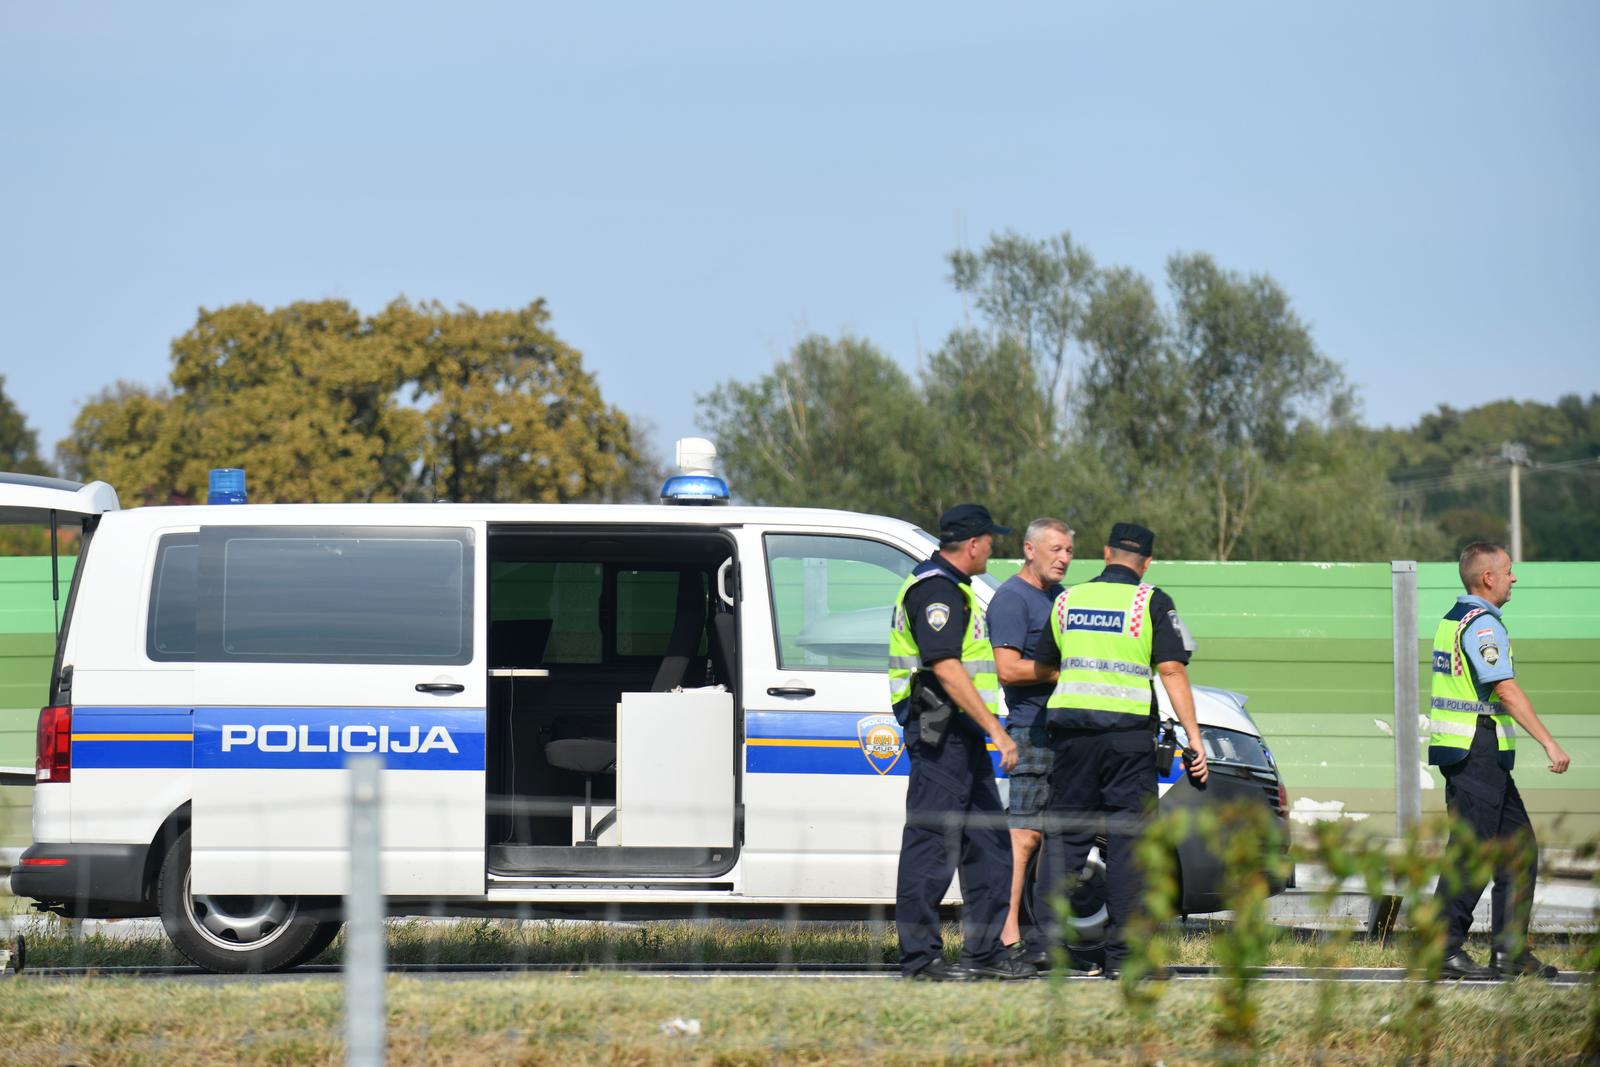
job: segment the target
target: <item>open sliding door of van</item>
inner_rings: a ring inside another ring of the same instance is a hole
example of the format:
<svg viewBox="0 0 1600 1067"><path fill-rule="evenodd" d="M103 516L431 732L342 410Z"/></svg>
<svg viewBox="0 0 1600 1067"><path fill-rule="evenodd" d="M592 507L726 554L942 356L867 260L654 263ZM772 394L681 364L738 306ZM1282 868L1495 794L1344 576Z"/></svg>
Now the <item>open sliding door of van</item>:
<svg viewBox="0 0 1600 1067"><path fill-rule="evenodd" d="M400 896L476 895L485 889L485 528L480 522L444 526L350 525L202 526L199 535L192 873L194 893L338 895L348 887L348 758L359 753L383 758L383 892Z"/></svg>

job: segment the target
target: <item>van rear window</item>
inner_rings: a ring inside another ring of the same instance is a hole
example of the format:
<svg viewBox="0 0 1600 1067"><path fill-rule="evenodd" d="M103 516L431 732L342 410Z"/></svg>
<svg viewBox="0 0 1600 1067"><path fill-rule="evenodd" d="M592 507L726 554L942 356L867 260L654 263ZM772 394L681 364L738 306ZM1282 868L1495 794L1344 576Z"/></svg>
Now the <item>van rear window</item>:
<svg viewBox="0 0 1600 1067"><path fill-rule="evenodd" d="M151 659L160 661L193 660L195 656L196 614L196 592L198 576L198 535L193 533L163 535L159 541L152 585L147 633L147 653Z"/></svg>
<svg viewBox="0 0 1600 1067"><path fill-rule="evenodd" d="M153 583L147 648L151 658L237 662L464 664L472 659L473 544L470 532L461 529L356 527L207 527L184 543L180 534L161 540Z"/></svg>

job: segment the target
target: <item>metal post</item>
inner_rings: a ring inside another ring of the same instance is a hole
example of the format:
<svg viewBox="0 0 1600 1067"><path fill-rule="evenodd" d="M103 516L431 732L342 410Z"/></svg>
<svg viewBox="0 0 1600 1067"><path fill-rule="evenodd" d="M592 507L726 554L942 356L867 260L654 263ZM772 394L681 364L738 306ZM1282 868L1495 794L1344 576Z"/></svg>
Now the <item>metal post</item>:
<svg viewBox="0 0 1600 1067"><path fill-rule="evenodd" d="M1401 836L1419 824L1421 811L1418 696L1417 573L1415 561L1391 561L1392 658L1394 693L1394 720L1396 803L1396 835ZM1401 899L1393 894L1381 893L1370 898L1367 935L1371 940L1386 940L1398 923Z"/></svg>
<svg viewBox="0 0 1600 1067"><path fill-rule="evenodd" d="M1510 467L1510 555L1513 562L1521 562L1523 558L1522 541L1522 528L1520 498L1520 464L1514 462Z"/></svg>
<svg viewBox="0 0 1600 1067"><path fill-rule="evenodd" d="M1522 530L1520 496L1520 467L1531 465L1528 446L1515 442L1503 442L1499 458L1509 464L1509 536L1511 561L1522 562Z"/></svg>
<svg viewBox="0 0 1600 1067"><path fill-rule="evenodd" d="M1401 834L1420 823L1421 813L1420 783L1421 763L1419 742L1417 596L1417 565L1415 561L1404 560L1391 563L1396 797L1396 833Z"/></svg>
<svg viewBox="0 0 1600 1067"><path fill-rule="evenodd" d="M351 776L349 821L350 835L350 874L346 905L347 930L344 963L347 1063L353 1067L381 1067L385 1060L385 996L386 948L383 924L385 907L381 877L382 756L350 756L346 764Z"/></svg>

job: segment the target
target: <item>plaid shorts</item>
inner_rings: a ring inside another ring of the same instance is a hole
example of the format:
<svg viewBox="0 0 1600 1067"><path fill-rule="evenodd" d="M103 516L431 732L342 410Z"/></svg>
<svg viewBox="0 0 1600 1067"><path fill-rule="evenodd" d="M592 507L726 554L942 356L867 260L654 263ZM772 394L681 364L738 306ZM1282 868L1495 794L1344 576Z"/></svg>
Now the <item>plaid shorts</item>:
<svg viewBox="0 0 1600 1067"><path fill-rule="evenodd" d="M1046 724L1040 722L1026 727L1008 725L1006 730L1018 747L1018 762L1009 775L1008 824L1013 829L1042 830L1044 812L1049 800L1049 775L1054 753L1047 743Z"/></svg>

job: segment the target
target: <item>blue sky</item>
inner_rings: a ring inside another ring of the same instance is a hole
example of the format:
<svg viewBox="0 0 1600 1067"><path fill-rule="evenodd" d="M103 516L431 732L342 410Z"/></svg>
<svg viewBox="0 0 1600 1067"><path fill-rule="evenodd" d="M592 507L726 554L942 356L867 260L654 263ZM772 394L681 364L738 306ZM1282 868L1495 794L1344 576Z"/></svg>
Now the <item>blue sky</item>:
<svg viewBox="0 0 1600 1067"><path fill-rule="evenodd" d="M373 312L398 295L493 309L548 299L556 331L583 351L610 402L653 423L658 444L694 430L694 395L765 372L808 332L861 334L912 369L963 317L943 257L1005 228L1036 237L1068 230L1099 259L1157 275L1172 251L1209 251L1227 268L1273 274L1359 389L1370 424L1406 424L1435 406L1600 391L1600 6L1593 3L792 5L632 4L0 3L0 363L6 389L51 450L86 397L118 378L164 383L170 340L193 324L197 308L336 297Z"/></svg>

